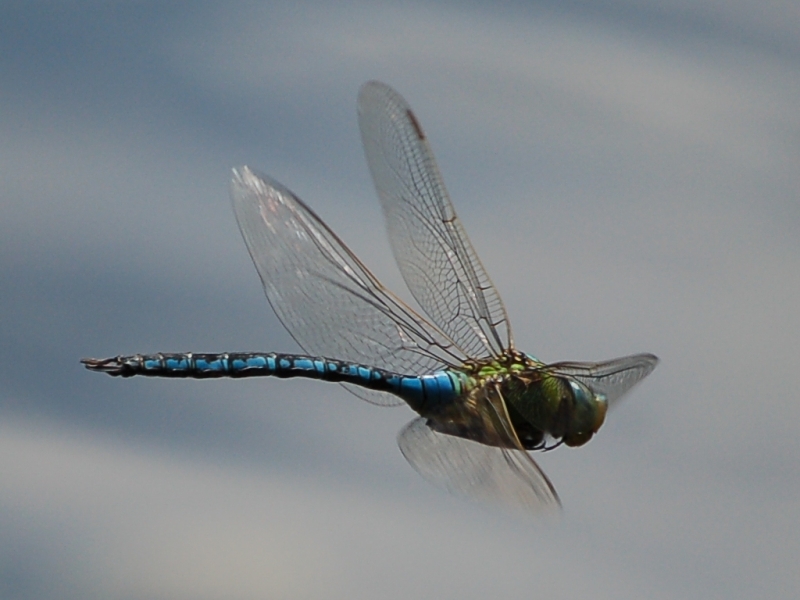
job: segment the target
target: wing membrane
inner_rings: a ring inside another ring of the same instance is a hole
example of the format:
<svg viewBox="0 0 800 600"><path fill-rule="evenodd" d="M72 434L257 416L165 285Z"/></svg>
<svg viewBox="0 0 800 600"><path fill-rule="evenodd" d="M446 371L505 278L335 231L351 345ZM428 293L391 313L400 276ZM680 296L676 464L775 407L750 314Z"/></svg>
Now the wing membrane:
<svg viewBox="0 0 800 600"><path fill-rule="evenodd" d="M427 315L472 358L498 355L512 344L509 322L501 298L491 282L453 208L429 144L416 118L405 100L391 88L379 82L369 82L361 88L358 103L359 125L368 164L381 201L394 254L402 274L412 294Z"/></svg>
<svg viewBox="0 0 800 600"><path fill-rule="evenodd" d="M270 303L279 319L302 348L309 354L356 362L400 373L419 374L431 372L463 361L464 353L444 334L388 291L322 221L298 198L279 183L246 167L234 171L231 186L231 196L237 221ZM395 403L393 397L381 393L388 403Z"/></svg>
<svg viewBox="0 0 800 600"><path fill-rule="evenodd" d="M398 444L405 458L428 481L455 494L479 501L498 504L514 509L521 509L527 512L552 512L559 508L560 504L556 491L547 477L528 453L524 451L510 426L502 398L495 388L487 388L478 394L474 411L446 418L419 418L411 422L398 436Z"/></svg>
<svg viewBox="0 0 800 600"><path fill-rule="evenodd" d="M587 385L593 392L604 394L611 406L637 383L651 373L658 363L658 358L651 354L638 354L596 363L562 362L549 365L546 367L560 374L572 377Z"/></svg>

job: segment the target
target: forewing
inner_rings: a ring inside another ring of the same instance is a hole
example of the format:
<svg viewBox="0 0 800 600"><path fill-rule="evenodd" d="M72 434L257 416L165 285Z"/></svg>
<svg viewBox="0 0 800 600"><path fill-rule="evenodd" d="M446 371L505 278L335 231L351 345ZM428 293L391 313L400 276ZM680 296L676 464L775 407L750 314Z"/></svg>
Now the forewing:
<svg viewBox="0 0 800 600"><path fill-rule="evenodd" d="M594 392L604 394L611 406L636 384L652 372L658 363L658 358L651 354L637 354L597 363L564 362L552 364L546 367L560 374L575 378L583 383Z"/></svg>
<svg viewBox="0 0 800 600"><path fill-rule="evenodd" d="M243 167L235 171L231 184L231 196L237 221L270 303L279 319L302 348L309 354L353 362L406 374L428 373L452 364L460 364L464 357L441 332L388 291L322 221L295 195L276 181ZM382 393L386 403L395 403L395 399Z"/></svg>
<svg viewBox="0 0 800 600"><path fill-rule="evenodd" d="M411 422L398 436L399 449L412 466L428 481L457 495L484 502L498 504L510 508L539 513L557 510L561 506L556 491L547 477L528 453L523 450L510 427L502 400L496 391L489 390L478 405L479 414L467 416L463 421L438 421L432 418L419 418Z"/></svg>
<svg viewBox="0 0 800 600"><path fill-rule="evenodd" d="M391 88L379 82L369 82L361 88L358 101L359 124L367 161L383 208L393 252L402 274L413 296L431 320L435 323L472 358L498 355L512 344L508 319L501 299L479 259L453 208L429 144L416 118L403 98Z"/></svg>

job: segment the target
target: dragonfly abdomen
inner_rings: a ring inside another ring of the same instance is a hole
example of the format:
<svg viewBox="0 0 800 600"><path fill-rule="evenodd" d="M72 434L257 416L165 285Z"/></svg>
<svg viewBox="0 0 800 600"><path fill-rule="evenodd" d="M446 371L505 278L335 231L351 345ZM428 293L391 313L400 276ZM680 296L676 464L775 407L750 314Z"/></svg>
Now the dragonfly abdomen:
<svg viewBox="0 0 800 600"><path fill-rule="evenodd" d="M273 353L159 353L147 355L140 354L103 359L82 359L87 369L122 377L139 376L200 379L229 377L236 378L269 376L283 378L303 377L333 382L347 383L374 390L392 393L400 397L417 411L450 401L460 395L466 382L465 376L459 373L443 371L421 376L408 376L354 363L318 357Z"/></svg>

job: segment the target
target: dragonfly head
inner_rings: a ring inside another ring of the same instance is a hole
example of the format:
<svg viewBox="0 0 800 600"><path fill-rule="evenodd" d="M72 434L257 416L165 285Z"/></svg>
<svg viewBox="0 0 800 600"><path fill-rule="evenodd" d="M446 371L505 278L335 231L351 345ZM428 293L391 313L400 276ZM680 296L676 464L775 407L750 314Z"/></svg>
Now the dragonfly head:
<svg viewBox="0 0 800 600"><path fill-rule="evenodd" d="M585 444L603 424L607 410L608 404L606 397L601 394L595 394L585 385L569 378L569 383L572 390L574 401L573 409L567 433L563 437L563 441L567 446L576 447Z"/></svg>

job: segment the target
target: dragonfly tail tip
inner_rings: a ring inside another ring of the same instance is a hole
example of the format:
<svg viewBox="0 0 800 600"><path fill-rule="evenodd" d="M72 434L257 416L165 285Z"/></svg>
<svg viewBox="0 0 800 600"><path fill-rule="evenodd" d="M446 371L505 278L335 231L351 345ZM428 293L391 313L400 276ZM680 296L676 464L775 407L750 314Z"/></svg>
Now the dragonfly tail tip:
<svg viewBox="0 0 800 600"><path fill-rule="evenodd" d="M117 357L112 358L102 359L84 358L80 361L88 370L98 372L103 372L113 376L121 375L123 371L123 366Z"/></svg>

